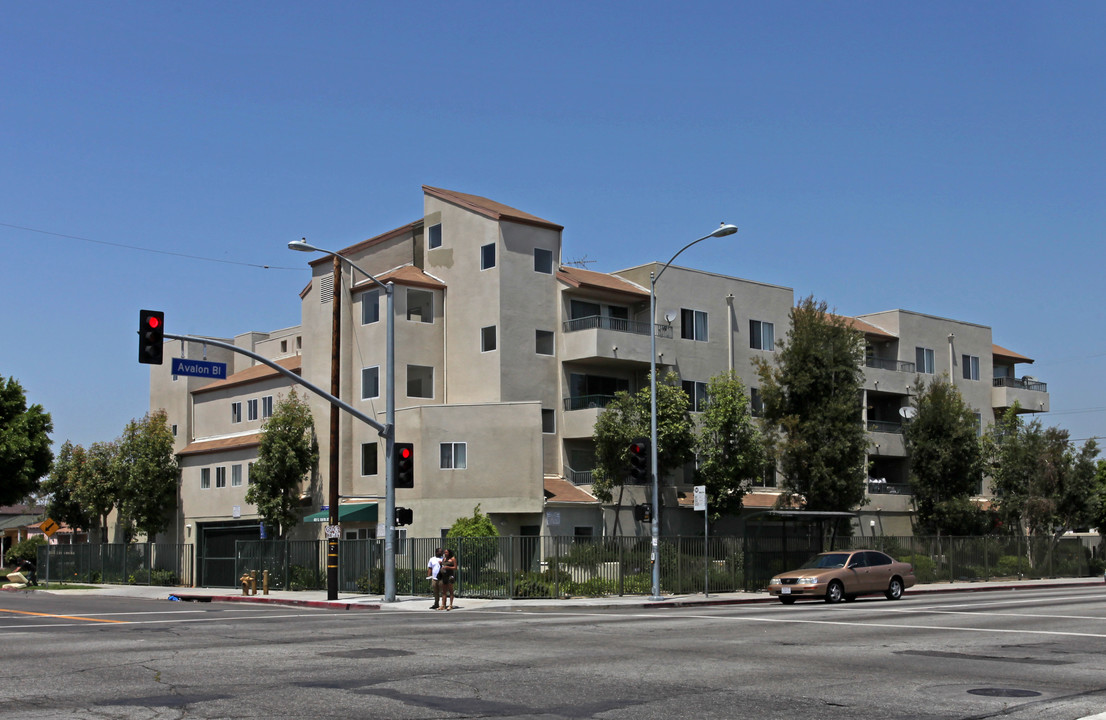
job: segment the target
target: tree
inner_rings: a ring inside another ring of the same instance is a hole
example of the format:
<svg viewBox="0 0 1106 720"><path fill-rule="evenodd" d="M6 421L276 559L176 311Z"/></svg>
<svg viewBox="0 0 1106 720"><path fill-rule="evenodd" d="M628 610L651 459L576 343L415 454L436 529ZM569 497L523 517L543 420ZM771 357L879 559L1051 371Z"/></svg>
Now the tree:
<svg viewBox="0 0 1106 720"><path fill-rule="evenodd" d="M5 380L0 376L0 505L8 505L20 502L37 490L41 478L49 472L52 459L50 434L53 430L51 417L37 404L28 407L22 386L12 376Z"/></svg>
<svg viewBox="0 0 1106 720"><path fill-rule="evenodd" d="M593 477L593 494L603 502L610 502L613 496L612 489L623 485L629 469L629 447L634 438L651 436L651 409L650 388L646 386L633 395L621 390L600 415L595 425L593 436L596 447L596 465ZM674 373L669 373L657 386L657 473L659 485L668 472L685 464L693 459L694 437L687 396L678 385L679 377Z"/></svg>
<svg viewBox="0 0 1106 720"><path fill-rule="evenodd" d="M73 528L89 529L94 524L91 516L76 498L74 493L79 475L86 458L84 447L73 444L67 440L63 443L52 466L50 474L43 482L40 489L48 498L46 506L46 515L55 520L66 524Z"/></svg>
<svg viewBox="0 0 1106 720"><path fill-rule="evenodd" d="M475 537L499 537L499 531L489 517L480 511L480 504L476 504L471 517L458 517L448 531L446 536L450 538Z"/></svg>
<svg viewBox="0 0 1106 720"><path fill-rule="evenodd" d="M913 389L916 416L902 429L910 465L912 491L918 520L921 526L938 534L973 534L985 528L984 513L968 501L982 478L982 453L976 417L959 392L947 379L939 378L927 384L920 378Z"/></svg>
<svg viewBox="0 0 1106 720"><path fill-rule="evenodd" d="M745 386L735 372L730 371L711 379L707 389L707 399L696 440L699 476L706 488L710 521L716 521L721 517L739 513L751 479L759 476L765 467L766 455L759 429L752 417Z"/></svg>
<svg viewBox="0 0 1106 720"><path fill-rule="evenodd" d="M770 453L778 463L786 497L799 499L806 510L843 511L857 507L864 499L867 439L863 425L861 403L863 380L864 341L861 333L848 326L843 318L826 313L826 304L807 296L790 313L791 325L786 340L778 343L775 365L760 357L754 360L761 381L764 427Z"/></svg>
<svg viewBox="0 0 1106 720"><path fill-rule="evenodd" d="M987 438L988 458L991 464L995 493L1000 499L1000 513L1005 522L1019 528L1025 535L1050 536L1054 544L1067 531L1092 525L1101 518L1101 489L1097 479L1097 444L1093 439L1086 441L1078 451L1071 442L1067 431L1057 428L1043 428L1039 418L1026 424L1017 413L1018 407L1008 410L992 429Z"/></svg>
<svg viewBox="0 0 1106 720"><path fill-rule="evenodd" d="M99 529L102 543L107 541L107 518L116 505L122 482L122 467L119 461L118 443L114 442L96 442L89 446L88 450L82 453L79 465L73 478L72 499L77 502L92 521L92 529Z"/></svg>
<svg viewBox="0 0 1106 720"><path fill-rule="evenodd" d="M251 482L246 494L246 501L257 506L259 514L267 525L278 528L281 535L287 533L299 520L296 510L299 504L301 485L317 467L318 451L311 412L306 402L292 389L288 397L277 403L271 416L262 428L257 460L251 471Z"/></svg>
<svg viewBox="0 0 1106 720"><path fill-rule="evenodd" d="M173 437L165 411L144 415L142 420L129 422L119 443L119 451L122 475L120 481L118 504L119 512L119 524L128 540L136 533L143 533L151 540L169 526L171 519L170 510L175 507L179 481L179 470L173 450Z"/></svg>
<svg viewBox="0 0 1106 720"><path fill-rule="evenodd" d="M477 504L471 517L461 517L456 520L447 533L447 538L455 541L459 547L453 548L457 553L458 560L471 568L481 569L491 563L499 553L498 529L487 515L481 512L479 503Z"/></svg>

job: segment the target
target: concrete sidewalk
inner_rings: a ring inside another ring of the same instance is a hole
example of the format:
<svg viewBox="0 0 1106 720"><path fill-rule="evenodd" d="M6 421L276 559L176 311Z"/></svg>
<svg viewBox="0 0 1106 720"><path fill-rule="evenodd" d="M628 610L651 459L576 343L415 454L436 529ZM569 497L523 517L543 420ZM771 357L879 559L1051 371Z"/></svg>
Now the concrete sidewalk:
<svg viewBox="0 0 1106 720"><path fill-rule="evenodd" d="M248 596L223 588L171 588L156 586L104 585L89 589L56 590L41 585L27 591L77 595L138 597L184 602L243 602L347 610L428 612L433 599L428 596L399 596L395 602L387 603L378 595L339 593L337 600L327 600L327 591L272 591L267 595L260 593ZM456 598L455 611L502 610L515 611L556 611L733 605L738 604L779 602L765 592L729 592L665 597L663 601L651 601L645 596L575 597L562 599ZM987 591L1077 587L1101 587L1106 594L1106 582L1097 578L1052 578L1054 579L934 583L914 586L906 591L906 595L959 592L964 593Z"/></svg>

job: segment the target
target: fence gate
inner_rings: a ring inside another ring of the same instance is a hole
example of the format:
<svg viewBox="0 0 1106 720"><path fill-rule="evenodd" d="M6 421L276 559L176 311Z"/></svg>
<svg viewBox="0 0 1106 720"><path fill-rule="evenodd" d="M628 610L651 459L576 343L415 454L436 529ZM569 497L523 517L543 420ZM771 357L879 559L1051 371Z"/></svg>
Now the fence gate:
<svg viewBox="0 0 1106 720"><path fill-rule="evenodd" d="M197 585L203 587L233 587L237 586L236 565L236 541L256 541L259 537L260 529L258 524L223 526L217 525L204 525L200 527L198 569Z"/></svg>

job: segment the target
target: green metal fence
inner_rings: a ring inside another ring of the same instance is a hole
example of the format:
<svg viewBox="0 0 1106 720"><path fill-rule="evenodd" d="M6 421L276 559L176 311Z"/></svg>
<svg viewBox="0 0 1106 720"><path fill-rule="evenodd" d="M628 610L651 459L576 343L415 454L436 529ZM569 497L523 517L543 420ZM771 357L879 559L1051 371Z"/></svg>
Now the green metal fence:
<svg viewBox="0 0 1106 720"><path fill-rule="evenodd" d="M45 545L39 548L37 562L40 582L155 585L168 586L191 586L193 582L194 546L190 544L160 543L141 544L95 544Z"/></svg>

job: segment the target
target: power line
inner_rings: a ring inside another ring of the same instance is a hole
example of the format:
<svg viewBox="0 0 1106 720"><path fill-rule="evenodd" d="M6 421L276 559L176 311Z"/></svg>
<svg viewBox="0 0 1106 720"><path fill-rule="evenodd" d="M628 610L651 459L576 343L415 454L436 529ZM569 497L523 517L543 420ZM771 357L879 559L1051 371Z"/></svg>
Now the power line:
<svg viewBox="0 0 1106 720"><path fill-rule="evenodd" d="M206 257L119 243L66 234L0 222L0 227L4 227L62 238L144 252L171 256L202 261L266 269L287 270L300 270L304 268L266 265Z"/></svg>

